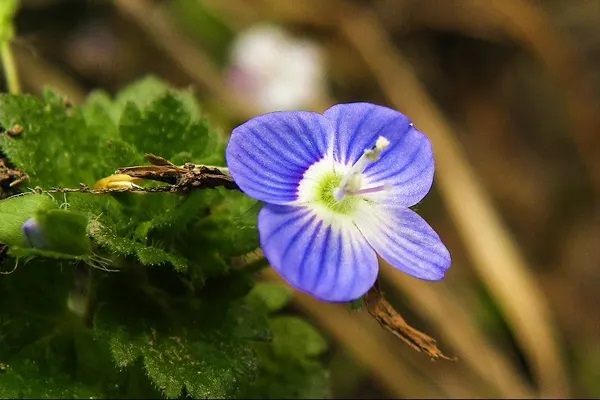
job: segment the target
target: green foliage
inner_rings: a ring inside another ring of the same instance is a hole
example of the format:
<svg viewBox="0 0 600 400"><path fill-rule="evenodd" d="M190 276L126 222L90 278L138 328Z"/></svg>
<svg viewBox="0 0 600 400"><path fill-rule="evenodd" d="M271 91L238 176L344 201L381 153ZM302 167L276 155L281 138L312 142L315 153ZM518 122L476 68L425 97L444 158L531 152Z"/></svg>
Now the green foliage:
<svg viewBox="0 0 600 400"><path fill-rule="evenodd" d="M290 398L322 398L329 397L328 375L316 358L327 350L326 343L319 333L306 322L296 317L290 316L273 316L268 323L274 339L270 343L259 348L260 356L259 377L256 382L246 388L244 394L249 398L271 398L275 399ZM278 310L291 297L288 289L276 284L258 284L248 296L253 304L261 304L272 312Z"/></svg>
<svg viewBox="0 0 600 400"><path fill-rule="evenodd" d="M278 311L287 305L287 303L291 300L292 292L290 288L276 283L265 282L261 282L256 284L252 291L248 296L248 301L256 308L265 310L267 312L273 312Z"/></svg>
<svg viewBox="0 0 600 400"><path fill-rule="evenodd" d="M249 342L262 339L267 328L265 319L261 325L252 318L254 311L232 296L224 296L213 303L215 297L195 296L192 302L184 295L186 289L182 282L160 273L141 270L126 272L137 276L138 286L131 287L131 280L121 275L103 282L101 290L112 290L115 286L123 289L102 303L94 318L95 334L108 341L112 357L120 368L130 366L140 359L147 374L157 387L169 398L179 397L184 390L192 397L200 398L231 397L236 394L240 383L254 378L256 370L256 359ZM152 284L152 280L160 280L163 284L161 288Z"/></svg>
<svg viewBox="0 0 600 400"><path fill-rule="evenodd" d="M66 264L61 268L54 263L42 258L35 258L0 280L0 323L2 327L0 353L0 361L5 365L5 373L0 375L0 398L34 398L38 397L71 398L101 396L104 391L99 387L98 376L109 380L117 371L108 357L100 342L92 339L92 332L86 327L84 322L73 315L67 308L66 298L74 279L74 269Z"/></svg>
<svg viewBox="0 0 600 400"><path fill-rule="evenodd" d="M224 143L202 115L190 92L173 90L155 78L147 78L125 89L113 99L103 92L93 92L82 106L72 106L50 91L41 97L0 95L0 126L23 125L24 133L17 137L0 136L0 151L13 165L29 174L28 186L37 190L0 201L0 244L9 250L0 257L1 271L15 270L0 279L0 397L80 398L85 397L148 398L327 397L327 376L317 358L326 349L323 340L309 325L296 318L277 315L291 298L290 289L275 284L255 284L250 268L231 268L258 246L256 219L260 205L240 193L218 189L197 191L184 195L165 193L122 193L95 195L87 193L50 194L43 189L92 185L121 167L145 164L144 154L153 153L177 163L223 164ZM23 234L23 223L35 220L36 241Z"/></svg>

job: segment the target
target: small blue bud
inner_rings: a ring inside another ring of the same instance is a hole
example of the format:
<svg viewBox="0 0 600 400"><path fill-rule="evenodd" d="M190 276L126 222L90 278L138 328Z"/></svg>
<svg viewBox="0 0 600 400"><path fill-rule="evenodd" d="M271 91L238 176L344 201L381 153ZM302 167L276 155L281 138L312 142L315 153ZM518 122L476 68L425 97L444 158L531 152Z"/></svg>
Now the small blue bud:
<svg viewBox="0 0 600 400"><path fill-rule="evenodd" d="M32 217L27 220L22 226L22 230L24 235L25 241L28 246L41 249L45 247L46 243L45 237L39 224L36 219Z"/></svg>

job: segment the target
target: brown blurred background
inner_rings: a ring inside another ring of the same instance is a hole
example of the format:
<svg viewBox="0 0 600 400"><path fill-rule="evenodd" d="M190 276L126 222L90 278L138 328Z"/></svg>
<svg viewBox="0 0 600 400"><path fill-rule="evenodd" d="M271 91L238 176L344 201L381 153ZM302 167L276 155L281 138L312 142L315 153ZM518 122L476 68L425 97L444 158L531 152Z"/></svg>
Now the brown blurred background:
<svg viewBox="0 0 600 400"><path fill-rule="evenodd" d="M326 82L322 93L304 108L322 111L335 102L367 101L390 106L407 114L433 141L437 167L434 189L418 208L451 250L454 264L443 283L420 282L384 267L382 285L387 297L412 325L434 336L445 353L459 357L458 362L434 361L412 350L383 329L364 312L354 312L345 307L322 304L298 294L294 307L320 326L333 343L325 361L330 366L334 396L348 398L451 397L600 397L600 110L598 102L600 70L600 0L158 0L23 0L17 19L17 38L12 45L24 91L37 94L47 85L66 95L74 103L81 102L90 90L100 88L113 93L138 78L152 73L179 87L192 87L210 118L226 132L244 120L261 112L249 98L237 94L226 81L232 43L243 30L266 21L281 27L294 37L314 42L322 50Z"/></svg>

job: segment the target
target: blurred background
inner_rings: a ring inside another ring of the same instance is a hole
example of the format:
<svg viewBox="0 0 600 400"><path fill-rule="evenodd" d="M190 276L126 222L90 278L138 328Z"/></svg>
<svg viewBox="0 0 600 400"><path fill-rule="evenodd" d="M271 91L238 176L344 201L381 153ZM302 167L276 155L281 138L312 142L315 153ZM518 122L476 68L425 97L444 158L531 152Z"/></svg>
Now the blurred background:
<svg viewBox="0 0 600 400"><path fill-rule="evenodd" d="M235 126L256 114L283 109L306 109L322 112L335 102L367 101L393 107L408 115L433 142L437 168L434 189L417 209L441 236L453 255L453 265L443 283L424 283L382 266L381 284L386 296L411 325L432 335L445 354L458 357L458 362L434 361L412 349L383 329L366 312L318 302L298 293L292 309L317 323L332 344L324 361L331 370L332 392L335 398L486 397L600 397L600 92L600 0L135 0L23 0L16 21L18 34L12 45L23 90L37 95L47 85L65 95L73 103L82 102L88 92L97 88L113 93L134 80L152 73L178 87L191 87L211 119L226 134ZM261 279L276 279L267 272Z"/></svg>

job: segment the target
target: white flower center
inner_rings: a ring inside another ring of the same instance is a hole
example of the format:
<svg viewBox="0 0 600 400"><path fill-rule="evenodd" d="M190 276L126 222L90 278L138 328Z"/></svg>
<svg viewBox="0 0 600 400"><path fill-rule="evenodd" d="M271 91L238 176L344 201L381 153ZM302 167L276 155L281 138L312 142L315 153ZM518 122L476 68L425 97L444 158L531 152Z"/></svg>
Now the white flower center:
<svg viewBox="0 0 600 400"><path fill-rule="evenodd" d="M381 192L387 189L386 185L369 186L368 179L363 174L368 165L379 160L381 154L389 145L389 141L384 137L380 136L373 147L365 149L361 157L352 165L344 165L336 162L330 154L312 165L304 174L298 188L298 202L302 204L309 204L317 210L332 212L339 214L351 215L362 199L366 200L365 195Z"/></svg>

